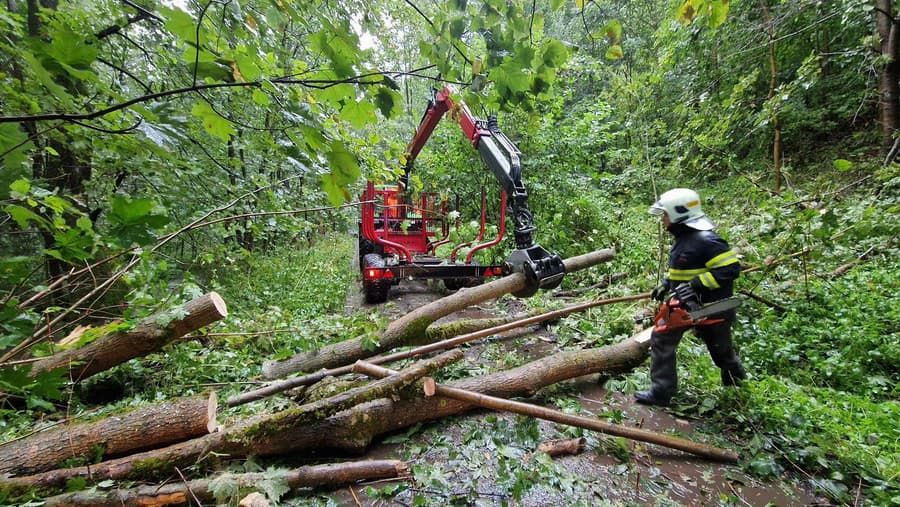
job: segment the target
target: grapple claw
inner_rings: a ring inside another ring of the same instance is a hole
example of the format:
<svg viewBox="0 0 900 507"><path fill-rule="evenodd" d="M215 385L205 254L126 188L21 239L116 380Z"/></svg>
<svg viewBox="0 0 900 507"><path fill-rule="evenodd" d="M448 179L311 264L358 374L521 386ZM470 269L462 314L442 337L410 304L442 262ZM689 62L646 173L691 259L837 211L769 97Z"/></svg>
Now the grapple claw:
<svg viewBox="0 0 900 507"><path fill-rule="evenodd" d="M564 264L559 255L550 252L538 245L534 245L530 248L513 250L507 262L510 266L511 271L524 273L528 285L522 290L512 294L517 297L522 298L533 296L539 289L553 289L560 284L566 273Z"/></svg>

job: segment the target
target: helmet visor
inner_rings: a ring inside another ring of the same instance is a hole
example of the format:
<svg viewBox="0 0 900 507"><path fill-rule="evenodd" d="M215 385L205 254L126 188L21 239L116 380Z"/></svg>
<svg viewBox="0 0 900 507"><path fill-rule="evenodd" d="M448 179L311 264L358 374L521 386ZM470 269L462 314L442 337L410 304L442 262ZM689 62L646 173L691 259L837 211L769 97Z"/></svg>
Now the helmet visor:
<svg viewBox="0 0 900 507"><path fill-rule="evenodd" d="M662 204L662 203L658 201L652 205L648 210L648 213L652 215L661 215L665 213L665 209Z"/></svg>
<svg viewBox="0 0 900 507"><path fill-rule="evenodd" d="M685 221L684 224L685 225L696 230L705 231L713 230L716 228L716 224L711 220L705 216L701 216Z"/></svg>

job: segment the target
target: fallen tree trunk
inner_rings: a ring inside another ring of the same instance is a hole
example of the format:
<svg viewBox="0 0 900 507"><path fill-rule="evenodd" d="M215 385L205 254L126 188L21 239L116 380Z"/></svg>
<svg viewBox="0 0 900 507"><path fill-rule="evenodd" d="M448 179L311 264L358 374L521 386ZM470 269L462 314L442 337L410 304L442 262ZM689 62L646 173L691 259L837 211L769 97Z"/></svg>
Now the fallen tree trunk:
<svg viewBox="0 0 900 507"><path fill-rule="evenodd" d="M97 480L134 478L139 479L161 478L175 469L196 465L199 460L213 453L227 455L232 458L250 455L264 455L283 454L297 450L323 447L312 441L307 441L298 446L283 440L281 435L291 435L295 430L303 428L322 428L324 434L315 438L327 440L330 430L328 420L353 413L353 420L344 423L352 433L354 427L364 428L371 424L379 425L385 422L372 420L365 410L357 413L357 404L365 400L377 400L392 399L401 388L447 364L463 358L463 351L455 350L413 365L394 376L305 405L273 414L262 415L215 433L169 446L87 466L56 470L28 476L6 478L0 477L0 493L16 495L29 490L61 487L72 478L81 477ZM382 413L380 417L390 420L395 415ZM367 434L367 444L376 433Z"/></svg>
<svg viewBox="0 0 900 507"><path fill-rule="evenodd" d="M186 440L217 430L216 414L217 408L215 393L211 393L145 406L129 412L117 414L96 421L54 428L48 431L36 433L26 438L0 444L0 474L24 475L55 469L66 459L92 457L99 451L106 458L122 456L140 450L155 448Z"/></svg>
<svg viewBox="0 0 900 507"><path fill-rule="evenodd" d="M146 485L131 489L120 489L105 491L92 490L69 493L48 498L44 504L48 507L77 506L115 507L120 506L160 506L190 503L194 500L210 504L229 499L216 498L213 491L227 487L235 492L258 488L267 481L277 480L284 481L290 489L306 487L334 487L359 481L394 478L407 474L408 467L404 462L395 460L374 460L309 466L281 472L226 474L213 479L205 479L162 485Z"/></svg>
<svg viewBox="0 0 900 507"><path fill-rule="evenodd" d="M432 379L427 379L424 388L426 396L440 396L474 404L480 407L510 412L530 416L639 441L651 443L684 451L695 455L722 462L736 462L739 456L732 451L713 447L681 438L662 434L642 429L613 424L594 418L576 415L545 407L486 395L472 391L435 384ZM359 361L354 365L354 371L376 377L387 377L397 372L369 363Z"/></svg>
<svg viewBox="0 0 900 507"><path fill-rule="evenodd" d="M269 379L279 378L300 371L313 371L323 368L332 368L348 364L356 360L365 358L424 339L429 326L440 318L473 305L508 294L524 290L527 286L525 275L521 273L514 273L500 279L474 287L462 289L455 293L423 306L392 322L380 336L378 344L375 348L366 348L363 338L350 339L323 348L317 351L301 353L282 361L266 361L263 366L263 377ZM614 249L604 249L564 260L567 273L587 268L612 259L614 255Z"/></svg>
<svg viewBox="0 0 900 507"><path fill-rule="evenodd" d="M227 305L216 292L211 292L186 303L181 308L155 314L144 319L133 328L128 330L115 332L98 338L82 347L63 351L35 362L30 372L30 376L36 376L39 372L68 368L70 377L77 381L108 369L137 357L141 357L159 350L163 347L200 328L227 317Z"/></svg>
<svg viewBox="0 0 900 507"><path fill-rule="evenodd" d="M24 477L0 478L0 489L10 493L38 488L60 487L73 477L89 477L96 481L132 477L146 477L148 471L167 472L177 466L190 466L211 453L227 454L231 459L252 454L259 456L277 455L315 449L331 449L349 452L361 452L379 435L405 428L420 422L438 419L463 412L476 407L470 403L442 398L380 398L334 414L326 419L297 425L291 424L290 410L267 416L269 422L283 420L284 424L267 431L255 431L256 419L241 425L239 429L228 429L167 447L85 467L59 470ZM561 381L595 373L615 374L629 371L646 360L649 349L649 329L623 342L595 349L567 351L548 356L516 368L489 375L448 382L448 386L504 398L532 395L541 388Z"/></svg>
<svg viewBox="0 0 900 507"><path fill-rule="evenodd" d="M372 358L368 362L375 364L384 364L403 359L415 357L437 351L451 348L477 339L533 324L558 319L569 314L608 304L640 300L651 297L649 292L637 295L591 301L574 305L557 310L525 318L425 345L409 350ZM324 369L314 373L274 383L258 389L230 397L225 404L230 407L236 406L265 398L274 394L298 387L313 384L329 376L344 375L353 372L353 364L336 368Z"/></svg>

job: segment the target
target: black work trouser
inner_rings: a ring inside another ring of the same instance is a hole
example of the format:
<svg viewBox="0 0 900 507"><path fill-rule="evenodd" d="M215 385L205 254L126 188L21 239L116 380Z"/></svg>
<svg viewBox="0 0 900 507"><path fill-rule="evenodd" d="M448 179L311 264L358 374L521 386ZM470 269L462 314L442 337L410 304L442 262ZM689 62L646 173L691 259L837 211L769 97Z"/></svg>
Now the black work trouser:
<svg viewBox="0 0 900 507"><path fill-rule="evenodd" d="M733 316L719 323L661 332L653 331L651 335L651 386L650 393L654 398L668 402L677 391L676 350L685 332L689 329L693 329L693 333L703 340L715 365L720 368L723 386L735 385L747 376L734 350L731 334L731 328L734 318Z"/></svg>

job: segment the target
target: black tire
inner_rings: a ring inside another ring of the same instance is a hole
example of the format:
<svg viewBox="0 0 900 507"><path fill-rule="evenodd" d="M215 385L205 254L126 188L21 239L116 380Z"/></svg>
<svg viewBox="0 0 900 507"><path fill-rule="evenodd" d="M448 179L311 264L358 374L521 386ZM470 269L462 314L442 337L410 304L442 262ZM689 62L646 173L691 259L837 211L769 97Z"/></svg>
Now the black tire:
<svg viewBox="0 0 900 507"><path fill-rule="evenodd" d="M389 280L367 280L363 278L363 290L365 302L371 304L376 304L386 302L391 284ZM363 256L362 270L369 267L378 268L382 268L385 266L384 259L378 254L374 253L370 253Z"/></svg>
<svg viewBox="0 0 900 507"><path fill-rule="evenodd" d="M454 291L458 290L464 286L466 279L454 278L450 278L446 279L443 279L443 283L445 288L449 291Z"/></svg>
<svg viewBox="0 0 900 507"><path fill-rule="evenodd" d="M358 235L358 249L357 249L360 273L364 269L365 265L364 259L366 255L375 253L383 257L384 251L384 247L365 238L362 232L362 228L360 223Z"/></svg>

